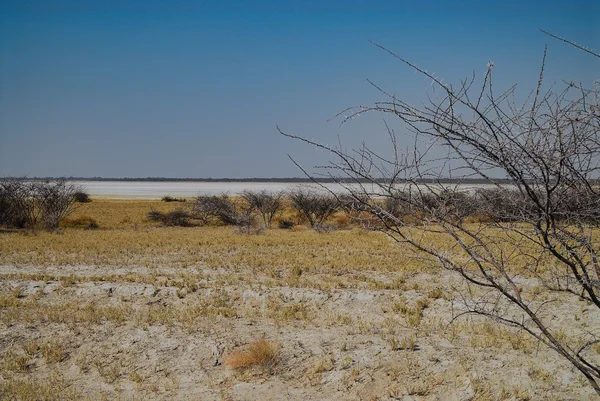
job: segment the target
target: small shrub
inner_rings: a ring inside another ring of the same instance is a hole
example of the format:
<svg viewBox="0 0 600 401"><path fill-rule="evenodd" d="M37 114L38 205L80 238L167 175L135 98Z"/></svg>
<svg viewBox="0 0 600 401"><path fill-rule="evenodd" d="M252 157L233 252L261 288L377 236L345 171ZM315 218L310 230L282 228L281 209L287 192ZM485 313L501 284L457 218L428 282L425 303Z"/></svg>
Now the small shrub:
<svg viewBox="0 0 600 401"><path fill-rule="evenodd" d="M323 223L324 224L319 224L314 226L313 229L318 232L321 233L329 233L335 230L335 226L331 224L327 224Z"/></svg>
<svg viewBox="0 0 600 401"><path fill-rule="evenodd" d="M191 217L189 213L181 209L177 209L168 213L167 214L165 225L186 227L192 225L189 220Z"/></svg>
<svg viewBox="0 0 600 401"><path fill-rule="evenodd" d="M0 181L0 225L13 228L35 227L39 216L39 208L35 206L37 205L36 194L36 183L23 179L4 179Z"/></svg>
<svg viewBox="0 0 600 401"><path fill-rule="evenodd" d="M248 204L251 211L255 211L259 213L266 227L271 227L273 219L282 207L283 192L270 193L265 190L259 191L258 192L246 190L242 192L241 196Z"/></svg>
<svg viewBox="0 0 600 401"><path fill-rule="evenodd" d="M336 212L339 206L338 199L330 194L320 193L304 188L297 188L289 193L293 208L295 209L305 217L313 228L322 225L326 219Z"/></svg>
<svg viewBox="0 0 600 401"><path fill-rule="evenodd" d="M35 183L35 191L36 205L40 213L40 220L45 228L50 230L58 228L60 223L63 218L68 216L74 211L75 194L81 192L81 187L69 183L65 180L60 179L58 180Z"/></svg>
<svg viewBox="0 0 600 401"><path fill-rule="evenodd" d="M365 206L371 202L367 196L358 193L356 194L341 194L337 195L337 199L339 204L339 208L348 214L359 213L365 210Z"/></svg>
<svg viewBox="0 0 600 401"><path fill-rule="evenodd" d="M385 198L383 203L383 207L384 211L388 213L395 218L403 218L409 212L410 208L410 192L398 191L389 196Z"/></svg>
<svg viewBox="0 0 600 401"><path fill-rule="evenodd" d="M78 191L74 193L74 196L75 202L84 203L92 202L89 196L86 192L80 191Z"/></svg>
<svg viewBox="0 0 600 401"><path fill-rule="evenodd" d="M198 196L195 201L192 208L194 217L206 223L214 221L227 225L239 225L243 223L242 220L246 218L250 213L251 209L244 210L230 197L226 194L222 194L218 196Z"/></svg>
<svg viewBox="0 0 600 401"><path fill-rule="evenodd" d="M147 213L147 219L150 221L159 222L163 220L164 213L154 210L151 210L151 211Z"/></svg>
<svg viewBox="0 0 600 401"><path fill-rule="evenodd" d="M151 210L147 215L148 220L151 221L159 222L166 226L173 226L188 227L194 225L189 221L192 217L189 213L184 210L180 209L175 210L167 213L163 213L155 210Z"/></svg>
<svg viewBox="0 0 600 401"><path fill-rule="evenodd" d="M265 227L262 225L255 226L249 225L251 226L241 226L237 225L235 228L239 233L244 234L254 235L258 235L263 233Z"/></svg>
<svg viewBox="0 0 600 401"><path fill-rule="evenodd" d="M282 220L280 221L279 222L279 228L282 229L292 229L295 225L296 224L292 221L288 220Z"/></svg>
<svg viewBox="0 0 600 401"><path fill-rule="evenodd" d="M259 339L250 344L247 350L243 351L235 351L224 358L225 364L233 368L245 368L253 366L258 366L269 369L275 367L279 361L280 356L279 345L265 339Z"/></svg>
<svg viewBox="0 0 600 401"><path fill-rule="evenodd" d="M236 218L235 226L237 231L244 234L261 234L264 230L265 226L258 224L255 217L250 215L241 215Z"/></svg>
<svg viewBox="0 0 600 401"><path fill-rule="evenodd" d="M168 195L164 196L160 199L164 202L186 202L186 199L184 198L180 198L172 197Z"/></svg>

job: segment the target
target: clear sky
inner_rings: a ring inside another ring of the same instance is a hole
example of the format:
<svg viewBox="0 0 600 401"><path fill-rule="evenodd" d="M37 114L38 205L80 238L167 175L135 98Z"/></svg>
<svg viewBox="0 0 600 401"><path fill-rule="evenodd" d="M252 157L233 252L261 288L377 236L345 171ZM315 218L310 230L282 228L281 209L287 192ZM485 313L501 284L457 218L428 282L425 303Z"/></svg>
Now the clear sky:
<svg viewBox="0 0 600 401"><path fill-rule="evenodd" d="M547 81L576 80L589 84L600 77L600 62L539 32L539 27L600 51L600 1L341 1L142 1L124 0L0 1L0 176L163 177L294 177L303 175L287 157L288 153L307 167L324 162L328 155L279 135L275 127L329 144L339 136L348 147L367 139L374 148L386 149L382 116L370 115L339 127L339 120L327 121L343 108L378 101L382 96L367 82L368 78L407 101L421 101L426 83L420 76L368 42L375 41L451 83L473 73L483 73L489 60L495 62L496 87L506 87L515 82L525 95L536 82L544 45L549 44Z"/></svg>

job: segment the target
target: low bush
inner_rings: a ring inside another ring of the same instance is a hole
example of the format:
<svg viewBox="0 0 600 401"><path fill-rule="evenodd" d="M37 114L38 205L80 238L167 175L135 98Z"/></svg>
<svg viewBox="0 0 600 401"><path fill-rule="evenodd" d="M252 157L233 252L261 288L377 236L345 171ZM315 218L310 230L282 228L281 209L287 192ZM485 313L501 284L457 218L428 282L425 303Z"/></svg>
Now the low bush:
<svg viewBox="0 0 600 401"><path fill-rule="evenodd" d="M279 222L279 228L282 229L292 229L295 225L295 223L293 221L289 220L282 220L280 221Z"/></svg>
<svg viewBox="0 0 600 401"><path fill-rule="evenodd" d="M338 200L333 195L325 193L320 193L303 188L298 188L290 192L289 195L293 207L307 219L312 228L313 227L321 226L327 218L337 211L339 204Z"/></svg>
<svg viewBox="0 0 600 401"><path fill-rule="evenodd" d="M402 191L398 191L391 196L385 198L383 202L382 207L384 211L388 213L395 218L399 218L400 219L406 216L410 212L411 208L411 202L410 193Z"/></svg>
<svg viewBox="0 0 600 401"><path fill-rule="evenodd" d="M151 210L147 215L148 220L153 221L159 222L166 226L173 226L188 227L193 226L191 221L192 215L186 211L181 209L177 209L170 212L164 213L155 210Z"/></svg>
<svg viewBox="0 0 600 401"><path fill-rule="evenodd" d="M218 196L198 196L195 201L192 207L192 212L194 217L206 223L215 222L227 225L243 226L249 224L251 208L244 208L232 198L226 194L222 194Z"/></svg>
<svg viewBox="0 0 600 401"><path fill-rule="evenodd" d="M75 208L76 194L82 192L80 187L64 180L33 181L22 179L4 179L0 181L0 225L10 228L34 228L40 223L47 229L54 229L58 228L60 221L72 213Z"/></svg>
<svg viewBox="0 0 600 401"><path fill-rule="evenodd" d="M186 202L186 199L184 198L178 198L167 195L165 196L164 196L160 199L164 202Z"/></svg>
<svg viewBox="0 0 600 401"><path fill-rule="evenodd" d="M35 226L38 216L38 210L36 207L35 188L34 183L23 179L5 179L0 182L0 225L11 228L22 228Z"/></svg>
<svg viewBox="0 0 600 401"><path fill-rule="evenodd" d="M248 204L250 212L256 211L261 217L265 226L270 227L275 216L280 210L282 206L282 199L284 194L282 192L270 193L265 190L259 191L251 191L247 190L242 192L241 196Z"/></svg>
<svg viewBox="0 0 600 401"><path fill-rule="evenodd" d="M81 203L86 203L91 202L91 200L89 196L86 192L81 191L77 191L74 195L75 201Z"/></svg>

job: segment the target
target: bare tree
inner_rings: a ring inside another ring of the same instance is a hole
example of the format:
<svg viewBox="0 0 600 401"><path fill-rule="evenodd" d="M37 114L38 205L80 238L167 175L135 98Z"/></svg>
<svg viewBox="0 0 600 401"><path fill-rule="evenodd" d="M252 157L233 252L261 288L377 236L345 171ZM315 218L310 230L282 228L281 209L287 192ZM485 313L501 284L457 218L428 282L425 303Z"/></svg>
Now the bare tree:
<svg viewBox="0 0 600 401"><path fill-rule="evenodd" d="M492 62L479 82L474 75L455 86L444 83L440 79L381 46L375 45L426 78L433 89L426 103L415 106L372 84L384 97L383 101L346 110L343 122L367 112L383 113L398 119L414 137L415 146L404 151L400 147L395 131L386 124L391 154L381 154L364 145L353 151L321 144L296 135L282 134L328 151L333 157L324 174L343 185L360 210L367 210L379 219L385 232L397 242L410 245L420 256L460 275L466 288L461 313L482 315L527 333L561 355L586 377L592 387L600 395L600 357L592 346L600 342L600 335L575 322L566 336L553 320L548 306L560 296L584 300L600 310L600 268L598 264L600 244L597 240L598 207L600 200L600 110L598 86L572 82L544 88L545 50L537 84L524 102L516 103L515 85L500 93L492 84ZM556 296L545 301L519 289L523 277L535 278ZM482 205L490 204L492 218L474 221L465 217L473 214L473 206L464 202L479 199ZM492 190L464 196L464 182L470 179L493 186ZM443 181L452 176L452 184ZM400 214L396 205L402 205Z"/></svg>
<svg viewBox="0 0 600 401"><path fill-rule="evenodd" d="M246 200L251 210L257 211L260 215L266 228L271 226L274 218L281 209L282 206L283 192L270 193L265 190L255 191L246 190L241 193L241 197Z"/></svg>

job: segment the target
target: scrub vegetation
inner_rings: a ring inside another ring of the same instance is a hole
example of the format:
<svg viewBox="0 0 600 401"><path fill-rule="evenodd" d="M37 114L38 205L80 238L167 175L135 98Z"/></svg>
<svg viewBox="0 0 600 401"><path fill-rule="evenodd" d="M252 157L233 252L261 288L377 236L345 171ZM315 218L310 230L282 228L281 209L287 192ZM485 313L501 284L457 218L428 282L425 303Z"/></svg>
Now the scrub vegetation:
<svg viewBox="0 0 600 401"><path fill-rule="evenodd" d="M81 205L57 231L22 231L0 234L0 335L1 339L0 398L17 399L185 398L236 399L274 398L289 392L289 399L394 399L404 397L494 399L592 399L593 391L574 369L519 330L475 316L452 319L461 312L465 284L444 270L423 262L422 255L364 224L367 216L349 214L340 209L324 221L332 230L311 229L308 219L284 197L281 209L260 235L247 235L217 219L190 227L166 226L147 217L152 210L168 214L182 205L160 201L94 199ZM564 339L577 336L577 327L598 331L600 317L588 303L558 296L537 283L524 261L510 267L524 278L519 284L522 295L540 304L554 302L555 332ZM293 229L276 229L280 221L294 221ZM91 230L72 222L95 222L99 228ZM452 243L431 233L442 247ZM472 287L473 299L485 292ZM228 198L233 202L244 202L242 198Z"/></svg>

